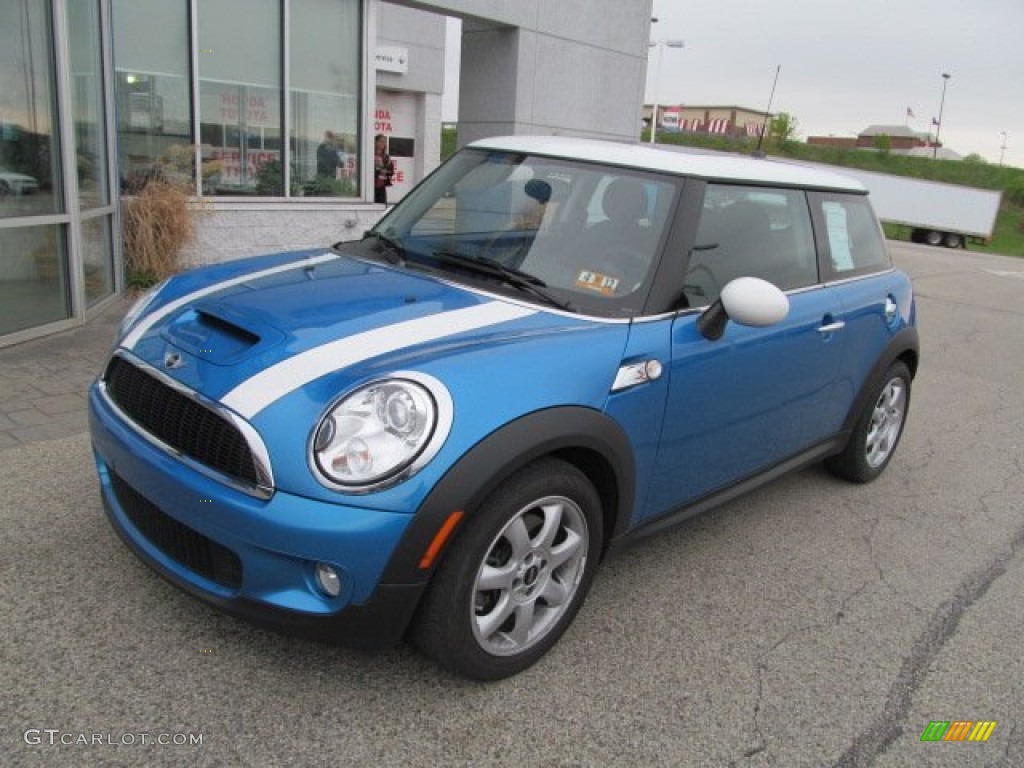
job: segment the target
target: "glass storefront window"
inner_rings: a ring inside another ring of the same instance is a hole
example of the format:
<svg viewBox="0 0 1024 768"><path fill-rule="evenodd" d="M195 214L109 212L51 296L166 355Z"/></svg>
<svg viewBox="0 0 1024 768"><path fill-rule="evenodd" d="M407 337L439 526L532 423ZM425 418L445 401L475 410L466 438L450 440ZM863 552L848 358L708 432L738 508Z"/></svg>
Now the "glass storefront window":
<svg viewBox="0 0 1024 768"><path fill-rule="evenodd" d="M51 32L52 24L49 0L8 0L0 4L0 218L62 213L59 145L55 103L54 57Z"/></svg>
<svg viewBox="0 0 1024 768"><path fill-rule="evenodd" d="M103 98L103 74L99 0L68 0L68 39L71 68L72 116L74 131L80 207L84 209L107 205L109 201L107 178L107 158L105 148L105 112Z"/></svg>
<svg viewBox="0 0 1024 768"><path fill-rule="evenodd" d="M119 147L118 160L121 191L127 194L136 193L151 177L165 178L194 187L194 165L189 78L189 28L187 0L112 0L113 17L117 130Z"/></svg>
<svg viewBox="0 0 1024 768"><path fill-rule="evenodd" d="M280 4L277 0L203 0L199 4L199 16L200 142L207 171L204 186L204 194L280 196L284 195L282 167Z"/></svg>
<svg viewBox="0 0 1024 768"><path fill-rule="evenodd" d="M121 191L131 194L153 175L184 182L201 195L357 197L360 193L360 135L362 39L361 0L200 0L196 1L198 105L191 104L188 0L112 0ZM290 124L283 127L282 6L290 12ZM199 110L199 134L193 137L192 108ZM290 186L285 190L284 162L289 162ZM198 154L200 185L195 183ZM287 127L288 143L282 140Z"/></svg>
<svg viewBox="0 0 1024 768"><path fill-rule="evenodd" d="M359 193L359 156L360 28L360 4L358 0L292 0L291 7L290 61L291 67L291 107L290 143L292 158L293 195L356 197Z"/></svg>
<svg viewBox="0 0 1024 768"><path fill-rule="evenodd" d="M68 320L80 318L113 294L116 286L113 229L113 205L107 141L108 90L106 37L102 31L104 0L3 0L0 4L0 345L10 336L27 339L47 326L66 327ZM57 77L56 62L64 67Z"/></svg>
<svg viewBox="0 0 1024 768"><path fill-rule="evenodd" d="M111 220L109 216L104 215L83 220L81 224L81 245L86 303L90 307L113 292L114 288L113 257L111 234Z"/></svg>
<svg viewBox="0 0 1024 768"><path fill-rule="evenodd" d="M0 227L0 336L26 329L65 319L71 316L70 295L63 225Z"/></svg>

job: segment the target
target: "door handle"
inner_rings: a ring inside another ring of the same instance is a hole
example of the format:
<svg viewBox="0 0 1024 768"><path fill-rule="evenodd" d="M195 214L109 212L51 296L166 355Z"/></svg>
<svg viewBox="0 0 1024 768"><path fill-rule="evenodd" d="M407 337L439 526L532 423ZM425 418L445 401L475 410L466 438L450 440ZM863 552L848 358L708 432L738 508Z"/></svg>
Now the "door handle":
<svg viewBox="0 0 1024 768"><path fill-rule="evenodd" d="M837 321L821 326L816 330L822 335L836 332L843 329L845 326L845 321Z"/></svg>

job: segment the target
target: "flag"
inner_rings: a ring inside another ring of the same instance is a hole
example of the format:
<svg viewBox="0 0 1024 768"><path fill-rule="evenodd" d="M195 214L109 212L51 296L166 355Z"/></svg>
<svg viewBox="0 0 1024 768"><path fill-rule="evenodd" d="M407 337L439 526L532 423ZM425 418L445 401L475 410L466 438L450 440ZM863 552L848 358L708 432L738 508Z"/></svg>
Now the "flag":
<svg viewBox="0 0 1024 768"><path fill-rule="evenodd" d="M907 119L916 119L916 117L913 111L909 106L906 110L906 115Z"/></svg>

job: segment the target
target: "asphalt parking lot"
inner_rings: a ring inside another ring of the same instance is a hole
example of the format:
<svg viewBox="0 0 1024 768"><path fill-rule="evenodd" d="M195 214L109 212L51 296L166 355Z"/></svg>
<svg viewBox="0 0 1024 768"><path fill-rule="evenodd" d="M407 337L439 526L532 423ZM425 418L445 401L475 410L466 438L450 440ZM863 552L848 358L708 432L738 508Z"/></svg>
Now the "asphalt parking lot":
<svg viewBox="0 0 1024 768"><path fill-rule="evenodd" d="M889 470L871 486L850 486L812 467L637 546L605 564L576 623L543 662L516 678L487 685L448 677L406 647L373 656L278 636L224 617L167 585L129 553L103 519L83 419L62 414L61 431L0 444L0 564L3 616L0 662L1 765L31 765L662 766L1024 766L1024 662L1021 657L1024 580L1024 260L893 243L897 263L915 278L923 349L907 430ZM920 741L930 721L996 721L987 743ZM26 354L20 347L0 352L0 368Z"/></svg>

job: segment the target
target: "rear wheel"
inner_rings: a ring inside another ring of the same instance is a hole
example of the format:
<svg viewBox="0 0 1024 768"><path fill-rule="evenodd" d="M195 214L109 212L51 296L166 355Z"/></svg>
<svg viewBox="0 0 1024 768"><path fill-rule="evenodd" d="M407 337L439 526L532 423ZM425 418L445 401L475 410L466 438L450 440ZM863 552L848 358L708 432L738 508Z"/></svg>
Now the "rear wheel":
<svg viewBox="0 0 1024 768"><path fill-rule="evenodd" d="M873 480L881 474L891 459L901 436L908 412L911 388L911 375L905 363L898 362L890 367L859 417L849 441L843 452L827 460L825 465L833 474L853 482L865 483Z"/></svg>
<svg viewBox="0 0 1024 768"><path fill-rule="evenodd" d="M932 246L939 246L943 244L944 233L933 230L929 230L925 232L923 239L925 243Z"/></svg>
<svg viewBox="0 0 1024 768"><path fill-rule="evenodd" d="M949 248L960 248L963 243L963 237L957 233L946 233L944 237L944 245Z"/></svg>
<svg viewBox="0 0 1024 768"><path fill-rule="evenodd" d="M496 680L518 673L535 663L552 647L573 620L589 588L596 568L602 534L600 501L594 487L580 471L562 460L544 459L530 465L503 482L474 515L453 544L436 573L413 626L412 639L419 649L451 671L479 680Z"/></svg>

